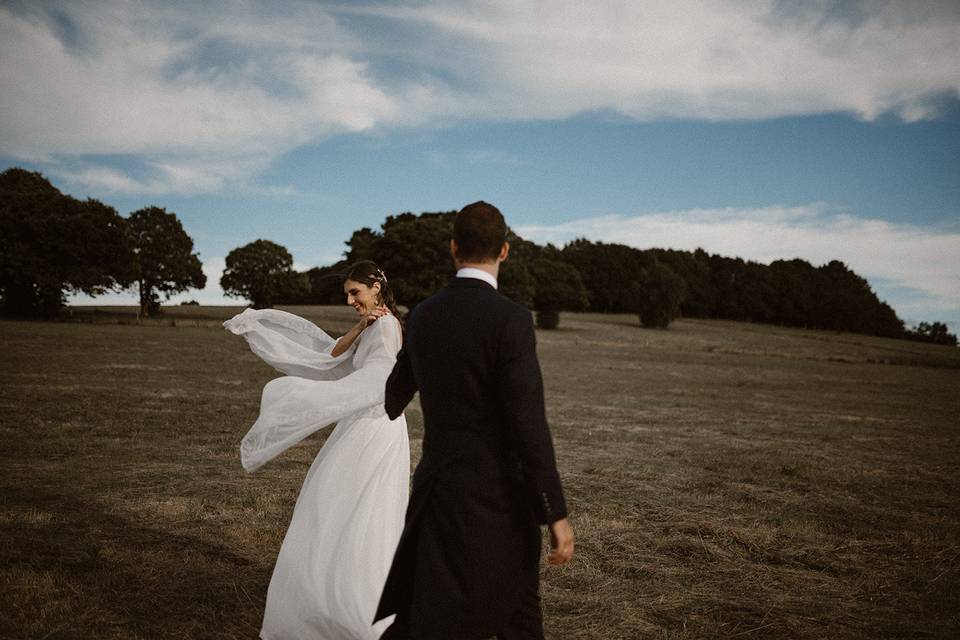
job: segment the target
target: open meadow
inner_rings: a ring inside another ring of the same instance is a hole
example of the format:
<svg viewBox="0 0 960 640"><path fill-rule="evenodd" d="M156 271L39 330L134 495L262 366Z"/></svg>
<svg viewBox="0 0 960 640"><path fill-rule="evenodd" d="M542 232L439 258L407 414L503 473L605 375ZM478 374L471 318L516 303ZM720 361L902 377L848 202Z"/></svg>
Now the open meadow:
<svg viewBox="0 0 960 640"><path fill-rule="evenodd" d="M641 329L633 316L563 314L560 331L537 332L550 419L578 545L571 565L544 568L542 592L548 639L835 638L956 638L960 629L960 350L919 343L722 321L678 320L666 331ZM278 374L251 354L244 340L218 328L237 308L178 307L140 325L128 309L75 309L73 322L0 322L0 638L256 638L271 570L304 474L328 432L316 435L250 476L239 467L238 443L257 415L261 387ZM355 318L350 308L288 307L332 333L345 331ZM418 455L423 423L416 403L407 411L414 462Z"/></svg>

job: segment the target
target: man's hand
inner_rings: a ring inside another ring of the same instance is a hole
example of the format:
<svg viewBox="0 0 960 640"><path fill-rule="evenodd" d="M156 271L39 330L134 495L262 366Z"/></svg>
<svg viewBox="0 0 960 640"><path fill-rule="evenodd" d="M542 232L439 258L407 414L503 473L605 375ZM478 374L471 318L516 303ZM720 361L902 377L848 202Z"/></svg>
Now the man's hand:
<svg viewBox="0 0 960 640"><path fill-rule="evenodd" d="M574 550L574 535L573 530L567 519L563 518L549 525L550 533L551 547L548 553L548 563L556 565L565 564L571 560Z"/></svg>

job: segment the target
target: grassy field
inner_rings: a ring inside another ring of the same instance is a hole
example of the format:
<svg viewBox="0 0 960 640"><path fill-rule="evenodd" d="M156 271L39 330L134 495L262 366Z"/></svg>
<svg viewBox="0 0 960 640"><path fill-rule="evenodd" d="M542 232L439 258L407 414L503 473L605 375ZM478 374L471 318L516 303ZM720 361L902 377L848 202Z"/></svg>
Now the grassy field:
<svg viewBox="0 0 960 640"><path fill-rule="evenodd" d="M573 564L543 570L543 602L549 639L718 638L955 638L960 626L960 350L908 342L717 321L680 320L667 331L644 330L629 316L564 315L560 331L538 333L551 424L579 545ZM180 307L139 326L130 310L75 310L74 323L0 322L0 465L0 638L256 638L272 566L304 474L326 435L317 435L249 477L239 467L237 444L257 414L260 389L275 373L250 353L243 340L216 327L237 309ZM291 308L336 334L353 320L350 308ZM416 405L407 414L415 463L423 422Z"/></svg>

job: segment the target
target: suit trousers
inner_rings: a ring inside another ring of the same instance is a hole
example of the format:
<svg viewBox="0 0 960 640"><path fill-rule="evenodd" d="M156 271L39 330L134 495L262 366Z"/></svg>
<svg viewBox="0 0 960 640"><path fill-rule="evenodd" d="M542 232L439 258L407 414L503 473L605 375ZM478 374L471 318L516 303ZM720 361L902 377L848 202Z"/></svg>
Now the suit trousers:
<svg viewBox="0 0 960 640"><path fill-rule="evenodd" d="M543 640L544 636L540 598L538 591L538 584L534 583L532 588L525 589L521 597L520 606L511 618L506 629L499 631L495 636L497 640ZM381 635L380 640L416 640L418 636L410 629L409 621L398 614L393 624Z"/></svg>

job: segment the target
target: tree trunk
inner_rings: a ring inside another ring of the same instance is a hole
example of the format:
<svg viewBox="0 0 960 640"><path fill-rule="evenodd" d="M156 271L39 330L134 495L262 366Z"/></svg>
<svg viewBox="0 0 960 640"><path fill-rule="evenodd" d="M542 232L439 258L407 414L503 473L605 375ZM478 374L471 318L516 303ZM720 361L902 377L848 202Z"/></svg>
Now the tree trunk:
<svg viewBox="0 0 960 640"><path fill-rule="evenodd" d="M551 310L536 310L536 323L539 328L551 330L558 328L560 318L560 314L558 311L550 309Z"/></svg>
<svg viewBox="0 0 960 640"><path fill-rule="evenodd" d="M150 308L148 294L149 296L149 291L145 289L145 284L143 280L138 280L139 290L140 318L150 317Z"/></svg>

